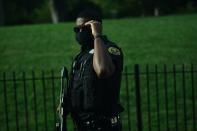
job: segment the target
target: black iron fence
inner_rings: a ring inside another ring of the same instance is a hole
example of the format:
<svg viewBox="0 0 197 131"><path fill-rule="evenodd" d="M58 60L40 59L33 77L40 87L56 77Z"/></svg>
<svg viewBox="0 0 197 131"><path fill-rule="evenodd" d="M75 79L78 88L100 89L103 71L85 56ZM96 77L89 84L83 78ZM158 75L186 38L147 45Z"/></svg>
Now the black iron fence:
<svg viewBox="0 0 197 131"><path fill-rule="evenodd" d="M129 68L125 67L123 74L121 91L120 95L122 104L126 110L121 114L123 123L123 131L143 130L154 131L167 131L171 130L176 131L197 131L196 126L197 114L196 110L197 90L197 71L196 67L192 65L170 66L160 66L156 65L152 66L148 65L144 66L135 65L134 68ZM10 73L3 73L0 82L0 131L49 131L55 130L55 122L58 120L56 110L59 100L60 80L60 73L57 74L53 71L43 71L39 73L32 72L30 73L25 72L19 73L14 72ZM68 127L70 131L72 131L72 122L69 116Z"/></svg>

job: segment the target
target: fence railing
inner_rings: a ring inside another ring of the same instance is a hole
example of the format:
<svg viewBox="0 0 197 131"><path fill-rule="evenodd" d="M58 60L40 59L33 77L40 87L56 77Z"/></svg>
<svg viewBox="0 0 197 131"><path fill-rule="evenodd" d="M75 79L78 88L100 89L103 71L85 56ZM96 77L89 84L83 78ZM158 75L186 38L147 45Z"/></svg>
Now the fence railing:
<svg viewBox="0 0 197 131"><path fill-rule="evenodd" d="M121 115L123 122L123 131L129 131L136 130L140 131L145 130L152 131L167 131L171 130L176 131L182 130L187 131L196 131L196 124L197 117L196 113L197 87L197 71L196 67L192 65L186 65L160 66L156 65L152 66L149 65L143 66L136 65L132 68L125 67L125 69L123 73L120 97L125 110ZM43 71L38 74L33 71L30 73L25 72L19 73L11 72L13 73L3 73L0 79L0 130L5 131L50 131L55 130L55 124L58 118L57 117L56 108L59 102L60 78L60 74L56 76L53 70L51 71ZM69 117L68 125L69 131L71 131L73 127Z"/></svg>

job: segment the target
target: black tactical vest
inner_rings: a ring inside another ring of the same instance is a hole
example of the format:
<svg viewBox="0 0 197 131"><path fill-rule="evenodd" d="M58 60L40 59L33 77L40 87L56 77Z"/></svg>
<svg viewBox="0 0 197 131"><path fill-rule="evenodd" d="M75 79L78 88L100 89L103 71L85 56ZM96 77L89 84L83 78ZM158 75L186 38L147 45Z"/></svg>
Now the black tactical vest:
<svg viewBox="0 0 197 131"><path fill-rule="evenodd" d="M121 69L116 69L115 73L110 77L106 79L102 79L98 78L93 68L93 49L89 50L84 50L79 53L74 60L70 76L70 80L69 93L71 109L77 112L79 111L86 112L93 112L102 114L107 115L112 115L117 114L123 111L123 109L119 102L120 83L121 79ZM109 43L109 41L105 41L106 45L108 46L112 46L112 43ZM112 55L112 59L113 61L113 56ZM113 46L115 46L114 43ZM118 48L117 45L116 48Z"/></svg>

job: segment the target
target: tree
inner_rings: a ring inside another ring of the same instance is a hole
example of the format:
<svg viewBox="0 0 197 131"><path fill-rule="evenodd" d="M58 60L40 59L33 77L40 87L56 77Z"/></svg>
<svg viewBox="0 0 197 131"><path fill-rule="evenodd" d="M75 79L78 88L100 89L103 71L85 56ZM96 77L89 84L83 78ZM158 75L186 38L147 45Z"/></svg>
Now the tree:
<svg viewBox="0 0 197 131"><path fill-rule="evenodd" d="M34 23L33 15L34 11L36 8L40 8L43 4L45 0L4 0L4 11L5 23L6 25L23 24L30 24Z"/></svg>
<svg viewBox="0 0 197 131"><path fill-rule="evenodd" d="M173 8L174 3L177 3L175 2L180 0L148 0L150 1L144 0L140 0L141 2L143 15L152 15L157 16L165 14L168 14L174 11L173 10L174 6Z"/></svg>
<svg viewBox="0 0 197 131"><path fill-rule="evenodd" d="M67 18L66 0L49 0L50 9L51 11L51 15L53 23L57 23L65 21Z"/></svg>
<svg viewBox="0 0 197 131"><path fill-rule="evenodd" d="M67 15L67 18L70 20L75 20L77 16L79 13L80 12L83 10L90 9L97 10L98 12L102 12L100 7L96 4L93 2L89 0L69 0L66 2L67 8L67 10L69 15Z"/></svg>
<svg viewBox="0 0 197 131"><path fill-rule="evenodd" d="M105 17L116 17L114 18L118 17L133 16L138 16L140 14L139 9L139 1L137 0L90 0L93 2L99 6L100 6L102 10Z"/></svg>
<svg viewBox="0 0 197 131"><path fill-rule="evenodd" d="M97 6L97 5L92 2L88 0L49 0L50 2L50 7L52 19L53 23L57 23L70 20L75 20L75 19L79 12L83 10L88 8L89 9L94 9L100 11L102 10Z"/></svg>
<svg viewBox="0 0 197 131"><path fill-rule="evenodd" d="M140 2L139 0L122 0L120 4L119 13L121 16L121 17L125 17L126 15L126 17L131 16L140 16L141 14L141 9L140 5L141 7Z"/></svg>
<svg viewBox="0 0 197 131"><path fill-rule="evenodd" d="M0 0L0 27L2 24L3 26L5 22L4 18L5 20L4 15L4 8L3 4L4 6L3 0Z"/></svg>
<svg viewBox="0 0 197 131"><path fill-rule="evenodd" d="M55 25L56 24L59 22L58 16L58 13L55 6L54 1L55 0L49 0L49 4L51 13L52 21Z"/></svg>

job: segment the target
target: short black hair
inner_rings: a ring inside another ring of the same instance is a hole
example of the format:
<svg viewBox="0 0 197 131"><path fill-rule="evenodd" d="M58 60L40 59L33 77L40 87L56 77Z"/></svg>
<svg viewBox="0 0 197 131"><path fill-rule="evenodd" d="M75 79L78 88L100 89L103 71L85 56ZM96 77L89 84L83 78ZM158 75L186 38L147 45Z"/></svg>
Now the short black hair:
<svg viewBox="0 0 197 131"><path fill-rule="evenodd" d="M81 11L77 17L78 18L85 18L90 20L94 20L98 21L102 23L102 17L101 12L94 10L90 9L86 9L86 10Z"/></svg>

